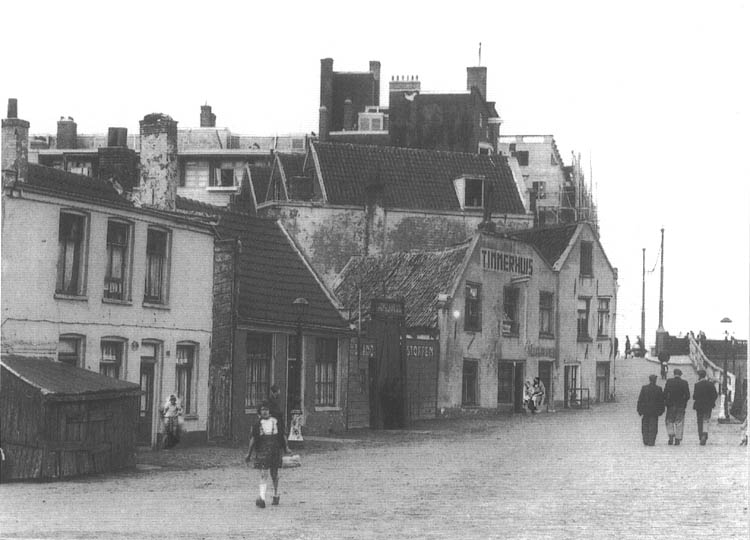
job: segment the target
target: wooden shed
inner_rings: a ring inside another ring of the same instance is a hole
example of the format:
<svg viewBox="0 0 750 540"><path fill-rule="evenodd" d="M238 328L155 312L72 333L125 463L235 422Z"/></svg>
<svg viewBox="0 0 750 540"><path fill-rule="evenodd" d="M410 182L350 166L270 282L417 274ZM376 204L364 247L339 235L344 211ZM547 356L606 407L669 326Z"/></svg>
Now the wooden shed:
<svg viewBox="0 0 750 540"><path fill-rule="evenodd" d="M139 385L101 375L94 372L47 359L4 354L0 360L0 442L4 457L2 464L2 481L33 479L46 480L111 471L134 466L137 424L141 391Z"/></svg>

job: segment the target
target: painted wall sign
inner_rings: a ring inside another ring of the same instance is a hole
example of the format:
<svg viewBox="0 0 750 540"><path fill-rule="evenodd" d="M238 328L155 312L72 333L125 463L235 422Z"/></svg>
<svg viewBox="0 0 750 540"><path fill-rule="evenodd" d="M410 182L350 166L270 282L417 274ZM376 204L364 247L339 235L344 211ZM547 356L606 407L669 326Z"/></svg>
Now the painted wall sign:
<svg viewBox="0 0 750 540"><path fill-rule="evenodd" d="M379 316L387 318L396 317L404 317L404 306L403 301L382 299L372 299L371 311L374 316Z"/></svg>
<svg viewBox="0 0 750 540"><path fill-rule="evenodd" d="M483 270L487 270L501 272L506 272L527 275L533 275L533 259L529 257L525 257L515 254L503 252L482 247L481 252L482 266Z"/></svg>
<svg viewBox="0 0 750 540"><path fill-rule="evenodd" d="M532 357L544 357L555 358L555 351L554 347L545 347L528 343L527 343L525 348L527 356Z"/></svg>
<svg viewBox="0 0 750 540"><path fill-rule="evenodd" d="M371 357L369 356L374 356L375 350L375 346L374 342L367 342L363 340L361 343L361 358L365 359ZM350 358L357 358L357 338L350 340Z"/></svg>
<svg viewBox="0 0 750 540"><path fill-rule="evenodd" d="M432 359L435 355L435 343L429 342L423 342L419 343L411 342L406 344L406 353L408 359L414 358L427 359Z"/></svg>

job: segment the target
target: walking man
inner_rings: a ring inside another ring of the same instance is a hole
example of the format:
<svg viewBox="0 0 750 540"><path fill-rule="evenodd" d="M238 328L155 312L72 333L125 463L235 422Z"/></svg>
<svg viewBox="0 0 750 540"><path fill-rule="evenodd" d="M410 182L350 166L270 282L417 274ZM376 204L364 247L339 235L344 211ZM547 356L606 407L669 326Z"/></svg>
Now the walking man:
<svg viewBox="0 0 750 540"><path fill-rule="evenodd" d="M694 403L693 407L696 412L699 438L701 447L707 444L708 433L708 427L712 410L715 405L717 396L717 392L713 384L706 379L706 371L702 369L698 370L699 381L695 384L693 393Z"/></svg>
<svg viewBox="0 0 750 540"><path fill-rule="evenodd" d="M626 359L630 356L631 352L631 344L629 338L630 337L626 335L625 348L625 357Z"/></svg>
<svg viewBox="0 0 750 540"><path fill-rule="evenodd" d="M690 398L690 392L688 382L681 378L682 372L678 367L674 371L674 377L667 380L664 389L664 401L666 408L666 414L665 419L667 431L669 438L668 445L679 445L683 437L685 411L687 403Z"/></svg>
<svg viewBox="0 0 750 540"><path fill-rule="evenodd" d="M654 446L658 430L658 418L664 411L664 400L662 388L656 384L657 377L654 373L649 376L649 384L642 386L637 404L637 412L642 418L642 434L644 446Z"/></svg>

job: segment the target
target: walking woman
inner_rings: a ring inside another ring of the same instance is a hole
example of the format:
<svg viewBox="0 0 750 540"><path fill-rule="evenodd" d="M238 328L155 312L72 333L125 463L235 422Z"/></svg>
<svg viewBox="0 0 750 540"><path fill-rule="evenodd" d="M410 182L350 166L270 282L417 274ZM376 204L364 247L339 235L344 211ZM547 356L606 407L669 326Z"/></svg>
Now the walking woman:
<svg viewBox="0 0 750 540"><path fill-rule="evenodd" d="M270 415L270 404L264 400L259 409L259 419L252 429L248 451L245 461L250 462L254 451L253 469L258 469L260 473L259 484L259 496L256 500L256 507L265 508L266 504L266 495L269 472L273 483L273 494L272 505L278 505L280 500L278 471L282 465L281 444L279 434L278 420Z"/></svg>

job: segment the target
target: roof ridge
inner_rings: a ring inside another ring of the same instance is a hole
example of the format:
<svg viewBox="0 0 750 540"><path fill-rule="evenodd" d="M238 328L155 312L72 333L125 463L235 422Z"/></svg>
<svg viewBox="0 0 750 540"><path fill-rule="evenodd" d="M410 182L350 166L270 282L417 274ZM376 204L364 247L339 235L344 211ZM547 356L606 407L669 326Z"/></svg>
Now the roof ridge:
<svg viewBox="0 0 750 540"><path fill-rule="evenodd" d="M364 148L368 148L384 151L392 150L393 151L402 151L406 153L439 154L444 154L454 156L467 156L473 158L482 158L486 159L492 157L488 155L476 154L468 152L458 152L445 150L405 147L386 145L358 144L354 143L326 142L315 141L311 144L341 147Z"/></svg>

